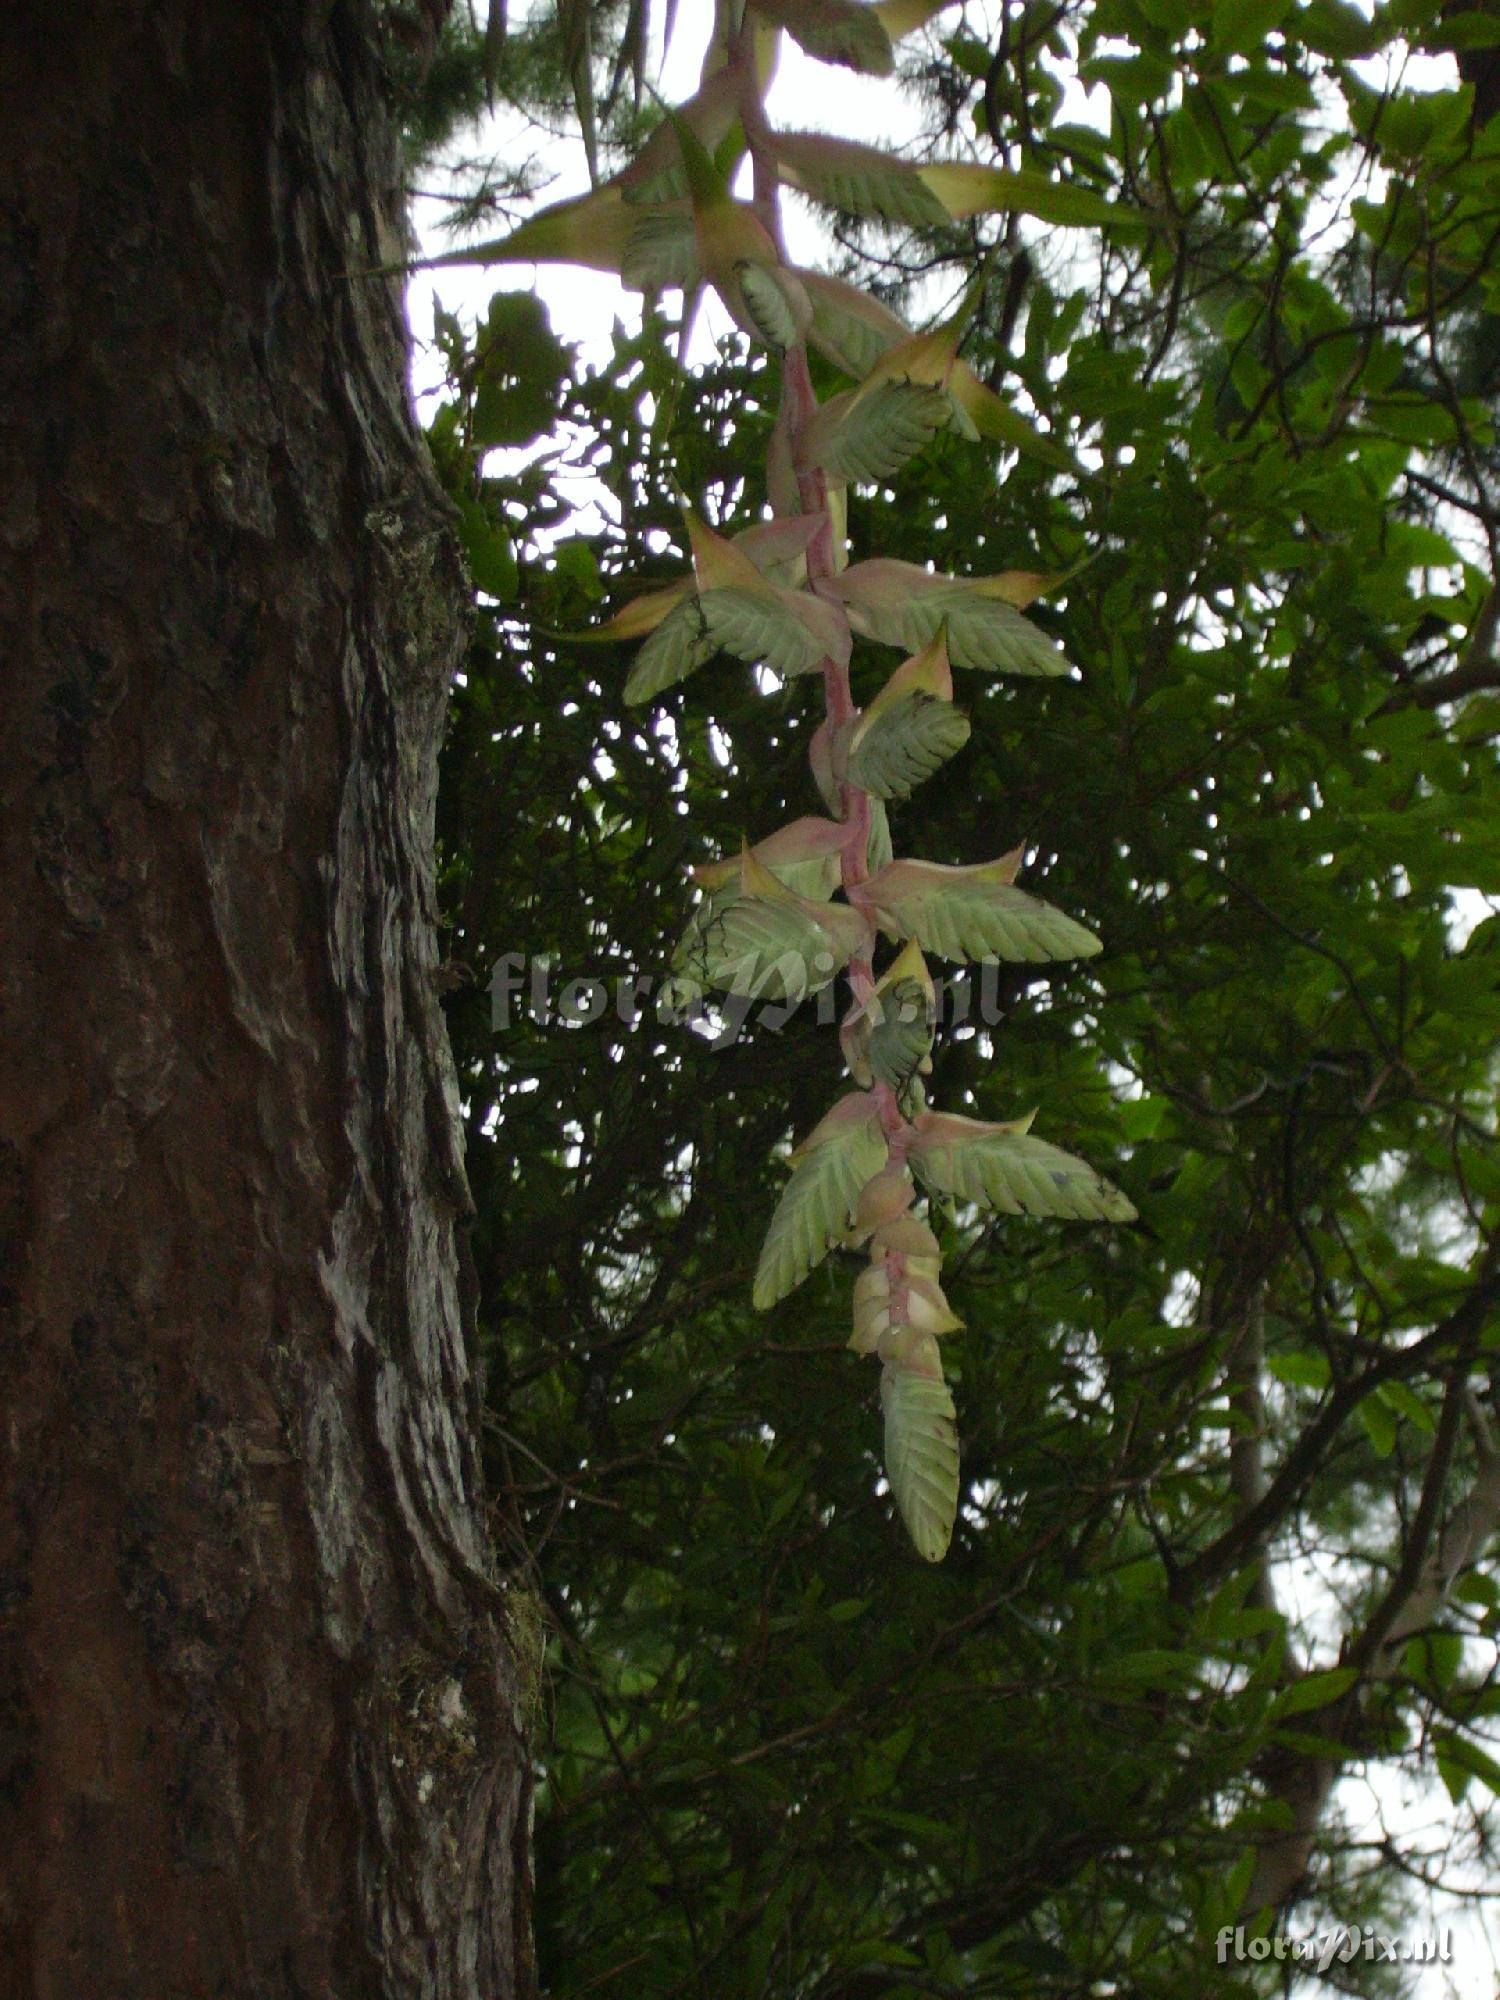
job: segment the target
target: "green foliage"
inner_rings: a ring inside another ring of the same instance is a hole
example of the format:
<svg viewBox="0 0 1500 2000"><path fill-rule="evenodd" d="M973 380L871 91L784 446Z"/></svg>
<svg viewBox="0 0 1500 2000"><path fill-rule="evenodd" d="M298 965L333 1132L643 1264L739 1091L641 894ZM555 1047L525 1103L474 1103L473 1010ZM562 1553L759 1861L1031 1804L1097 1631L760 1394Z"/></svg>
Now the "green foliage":
<svg viewBox="0 0 1500 2000"><path fill-rule="evenodd" d="M1038 1104L1050 1144L1105 1165L1142 1220L1115 1230L978 1206L1002 1166L971 1159L929 1219L957 1326L930 1334L954 1387L963 1458L947 1561L915 1562L892 1531L870 1420L851 1417L842 1330L853 1275L858 1345L889 1334L889 1280L873 1238L902 1241L916 1320L942 1323L899 1175L879 1175L862 1223L803 1237L811 1268L765 1318L749 1298L790 1135L814 1130L827 1104L832 1040L813 1000L724 1036L658 1019L492 1023L488 977L508 951L551 960L554 1005L568 978L645 978L669 963L682 922L674 880L809 811L812 677L768 694L728 659L666 688L660 714L624 702L644 630L570 642L640 589L680 582L688 552L673 483L734 524L765 512L777 362L732 344L714 368L680 380L654 317L595 373L556 380L551 462L479 459L462 354L434 442L453 489L508 526L516 594L481 608L440 797L445 906L460 983L448 1002L468 1119L495 1484L552 1626L537 1841L543 1975L558 1995L972 1993L1031 1999L1108 1989L1161 2000L1279 1991L1277 1968L1213 1958L1322 1759L1429 1775L1453 1797L1453 1851L1404 1856L1437 1875L1483 1851L1493 1782L1499 1592L1487 1550L1405 1630L1439 1528L1485 1500L1495 1352L1500 926L1479 898L1500 895L1492 365L1500 273L1492 210L1500 127L1473 121L1484 78L1428 92L1401 76L1396 46L1451 48L1444 10L1304 0L1245 32L1242 10L1104 0L933 60L932 120L961 148L1153 217L1080 239L1001 220L965 353L1058 453L1014 457L944 432L898 470L847 488L849 538L858 555L948 577L1062 577L1037 608L996 596L1076 678L964 680L969 736L893 816L903 848L959 865L1021 845L1028 888L1100 937L1098 957L973 968L970 1013L932 1039L932 1100L992 1125ZM1423 1927L1406 1886L1333 1799L1289 1926ZM856 351L814 362L825 399L863 382L900 331L808 275L809 306ZM953 600L893 640L855 630L851 697L868 717L891 677L892 653L952 632ZM974 273L966 227L854 238L900 264L959 258L949 297ZM1063 121L1060 83L1074 74L1109 98L1104 128ZM1409 1988L1411 1968L1358 1965L1362 1994ZM870 775L855 739L829 733L825 765ZM585 472L609 489L600 516L574 514Z"/></svg>

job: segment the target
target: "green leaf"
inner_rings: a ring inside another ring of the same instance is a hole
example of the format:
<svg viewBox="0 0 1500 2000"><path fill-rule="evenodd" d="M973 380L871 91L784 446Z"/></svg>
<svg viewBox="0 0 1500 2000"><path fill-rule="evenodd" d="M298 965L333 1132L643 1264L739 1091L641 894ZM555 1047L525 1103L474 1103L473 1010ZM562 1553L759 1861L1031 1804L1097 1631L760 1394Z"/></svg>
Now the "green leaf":
<svg viewBox="0 0 1500 2000"><path fill-rule="evenodd" d="M945 1382L899 1364L888 1364L882 1369L881 1396L884 1414L886 1475L916 1553L931 1563L941 1561L948 1549L956 1516L959 1475L959 1454L953 1398Z"/></svg>
<svg viewBox="0 0 1500 2000"><path fill-rule="evenodd" d="M1079 467L1065 447L1037 430L1030 421L982 384L961 358L955 365L952 387L955 398L963 408L975 432L1023 455L1034 458L1054 468L1079 474Z"/></svg>
<svg viewBox="0 0 1500 2000"><path fill-rule="evenodd" d="M1259 49L1270 32L1280 27L1292 9L1293 0L1214 0L1209 33L1209 47L1216 54L1249 54Z"/></svg>
<svg viewBox="0 0 1500 2000"><path fill-rule="evenodd" d="M473 582L479 590L501 601L507 601L515 595L520 578L509 535L504 525L491 517L479 501L471 499L459 502L460 538Z"/></svg>
<svg viewBox="0 0 1500 2000"><path fill-rule="evenodd" d="M894 66L894 54L890 37L875 9L856 0L754 0L756 10L783 27L808 55L820 61L852 68L867 75L889 76Z"/></svg>
<svg viewBox="0 0 1500 2000"><path fill-rule="evenodd" d="M907 1722L889 1735L874 1741L866 1752L857 1780L857 1790L860 1800L867 1801L882 1796L890 1791L915 1739L915 1725Z"/></svg>
<svg viewBox="0 0 1500 2000"><path fill-rule="evenodd" d="M1239 1858L1214 1892L1211 1923L1214 1917L1231 1918L1240 1912L1255 1871L1258 1857L1254 1847L1249 1847Z"/></svg>
<svg viewBox="0 0 1500 2000"><path fill-rule="evenodd" d="M1094 956L1101 948L1097 938L1072 918L1013 886L1014 860L1010 856L998 862L962 868L912 861L894 862L865 884L859 894L876 910L883 929L896 937L914 939L923 949L956 961L1000 960L1033 963Z"/></svg>
<svg viewBox="0 0 1500 2000"><path fill-rule="evenodd" d="M646 640L635 659L624 689L624 700L631 705L641 704L682 680L714 656L718 644L708 630L697 596L691 595L678 602Z"/></svg>
<svg viewBox="0 0 1500 2000"><path fill-rule="evenodd" d="M1193 1652L1167 1648L1151 1648L1132 1651L1121 1655L1111 1663L1109 1670L1114 1676L1148 1685L1181 1686L1196 1679L1201 1669L1201 1658Z"/></svg>
<svg viewBox="0 0 1500 2000"><path fill-rule="evenodd" d="M1117 1112L1117 1120L1123 1136L1134 1145L1154 1138L1171 1106L1170 1100L1163 1096L1146 1095L1120 1103Z"/></svg>
<svg viewBox="0 0 1500 2000"><path fill-rule="evenodd" d="M643 644L626 684L625 700L634 706L686 677L721 648L747 663L763 663L784 677L815 670L827 654L847 661L850 635L847 621L833 604L806 591L788 589L760 577L746 550L754 547L755 530L743 537L745 550L712 535L713 547L744 579L701 590L675 604ZM782 548L782 539L762 534L767 562Z"/></svg>
<svg viewBox="0 0 1500 2000"><path fill-rule="evenodd" d="M1025 675L1056 676L1068 673L1068 662L1054 644L1012 604L992 592L993 578L962 580L887 557L854 564L832 580L832 586L844 600L857 633L915 654L946 625L948 655L955 666Z"/></svg>
<svg viewBox="0 0 1500 2000"><path fill-rule="evenodd" d="M1376 1394L1398 1417L1404 1416L1426 1434L1432 1434L1436 1426L1434 1411L1414 1393L1407 1383L1392 1380L1377 1387Z"/></svg>
<svg viewBox="0 0 1500 2000"><path fill-rule="evenodd" d="M696 913L673 957L673 969L685 986L709 987L742 997L795 1002L825 987L866 939L863 918L848 906L817 903L784 888L764 869L765 892L755 893L738 886L709 897Z"/></svg>
<svg viewBox="0 0 1500 2000"><path fill-rule="evenodd" d="M1358 1406L1358 1414L1372 1448L1378 1457L1386 1459L1394 1448L1397 1431L1397 1419L1388 1406L1374 1395L1364 1397Z"/></svg>
<svg viewBox="0 0 1500 2000"><path fill-rule="evenodd" d="M567 352L552 331L545 304L528 291L501 291L491 297L486 320L477 337L475 363L478 382L470 428L471 441L486 447L523 446L549 430L555 422L558 391L568 372Z"/></svg>
<svg viewBox="0 0 1500 2000"><path fill-rule="evenodd" d="M837 483L872 482L892 476L929 443L934 434L948 425L954 408L945 392L906 381L882 383L866 393L848 392L825 403L813 423L808 442L810 455Z"/></svg>
<svg viewBox="0 0 1500 2000"><path fill-rule="evenodd" d="M840 1100L794 1155L793 1172L781 1195L760 1254L752 1297L757 1308L765 1311L801 1283L846 1230L861 1188L884 1168L888 1150L878 1115L866 1093L853 1093Z"/></svg>
<svg viewBox="0 0 1500 2000"><path fill-rule="evenodd" d="M787 181L811 198L847 213L914 227L941 227L951 219L941 199L927 186L917 166L869 146L838 138L806 133L782 133L774 141L778 162Z"/></svg>
<svg viewBox="0 0 1500 2000"><path fill-rule="evenodd" d="M785 351L801 338L806 322L806 314L799 309L800 302L790 286L795 283L770 266L747 260L736 265L741 295L753 326L768 346L778 351Z"/></svg>
<svg viewBox="0 0 1500 2000"><path fill-rule="evenodd" d="M1500 1799L1500 1764L1473 1739L1447 1730L1434 1731L1432 1740L1437 1753L1440 1774L1455 1803L1461 1798L1471 1777L1477 1776L1496 1797Z"/></svg>
<svg viewBox="0 0 1500 2000"><path fill-rule="evenodd" d="M951 1114L925 1113L918 1120L909 1160L930 1190L994 1208L1000 1212L1085 1220L1130 1221L1137 1215L1132 1203L1086 1163L1027 1133L1028 1122L988 1123Z"/></svg>
<svg viewBox="0 0 1500 2000"><path fill-rule="evenodd" d="M971 734L968 716L948 701L918 694L871 718L857 730L851 744L847 765L849 779L876 797L886 799L905 796L963 748Z"/></svg>
<svg viewBox="0 0 1500 2000"><path fill-rule="evenodd" d="M903 1087L929 1056L933 1040L934 1008L930 990L914 979L898 981L888 989L881 983L879 1017L871 1026L864 1057L873 1076L897 1089Z"/></svg>
<svg viewBox="0 0 1500 2000"><path fill-rule="evenodd" d="M712 642L746 663L763 663L784 678L816 669L826 655L847 647L847 631L841 633L836 611L822 599L767 584L757 590L734 584L702 592L698 600L701 619Z"/></svg>
<svg viewBox="0 0 1500 2000"><path fill-rule="evenodd" d="M1127 223L1151 223L1155 219L1143 211L1116 202L1071 182L1054 181L1034 170L994 168L967 162L940 162L917 169L921 179L954 221L991 211L1021 212L1062 227L1098 228Z"/></svg>
<svg viewBox="0 0 1500 2000"><path fill-rule="evenodd" d="M1450 1630L1431 1630L1415 1635L1407 1644L1403 1653L1403 1669L1415 1681L1429 1681L1442 1690L1452 1685L1462 1665L1464 1646L1463 1638L1458 1632Z"/></svg>
<svg viewBox="0 0 1500 2000"><path fill-rule="evenodd" d="M870 802L870 828L867 846L866 868L873 874L890 864L893 854L888 814L883 800L875 796Z"/></svg>
<svg viewBox="0 0 1500 2000"><path fill-rule="evenodd" d="M923 332L909 334L892 345L874 362L854 401L873 395L881 385L900 383L942 392L948 401L947 425L972 442L984 436L1064 470L1078 471L1069 453L1054 439L1046 437L983 382L958 354L959 342L978 294L974 290L951 318Z"/></svg>
<svg viewBox="0 0 1500 2000"><path fill-rule="evenodd" d="M1454 1584L1452 1594L1456 1599L1478 1604L1491 1611L1500 1605L1500 1582L1482 1571L1471 1570L1460 1576ZM1500 1710L1500 1689L1493 1689L1489 1691L1495 1700L1496 1708Z"/></svg>
<svg viewBox="0 0 1500 2000"><path fill-rule="evenodd" d="M871 1599L856 1597L838 1601L826 1607L825 1615L834 1623L846 1623L858 1618L869 1608Z"/></svg>
<svg viewBox="0 0 1500 2000"><path fill-rule="evenodd" d="M1275 1721L1325 1708L1345 1694L1358 1680L1357 1668L1339 1667L1302 1676L1278 1694L1267 1711L1267 1719Z"/></svg>
<svg viewBox="0 0 1500 2000"><path fill-rule="evenodd" d="M1376 54L1388 30L1384 23L1347 0L1309 0L1297 22L1297 36L1307 47L1320 54L1342 58L1356 58Z"/></svg>
<svg viewBox="0 0 1500 2000"><path fill-rule="evenodd" d="M1436 1744L1436 1759L1439 1776L1453 1804L1461 1803L1471 1781L1473 1774L1465 1763L1454 1758L1451 1753L1452 1736Z"/></svg>
<svg viewBox="0 0 1500 2000"><path fill-rule="evenodd" d="M553 566L558 579L588 600L598 601L604 593L596 555L587 540L579 538L558 545L553 556Z"/></svg>
<svg viewBox="0 0 1500 2000"><path fill-rule="evenodd" d="M633 221L622 250L620 265L621 280L628 288L650 292L673 289L690 290L700 278L692 203L684 200L657 208L630 211Z"/></svg>
<svg viewBox="0 0 1500 2000"><path fill-rule="evenodd" d="M1026 1977L1022 1990L1037 1976L1045 1977L1054 1987L1059 1981L1076 1983L1078 1969L1072 1957L1057 1945L1045 1939L1022 1935L1000 1946L995 1955L997 1964L1006 1967L1017 1967Z"/></svg>
<svg viewBox="0 0 1500 2000"><path fill-rule="evenodd" d="M1500 16L1476 12L1461 14L1444 9L1447 18L1427 28L1425 39L1429 47L1456 50L1500 47Z"/></svg>
<svg viewBox="0 0 1500 2000"><path fill-rule="evenodd" d="M780 1000L820 989L837 973L826 937L817 923L796 908L728 891L710 898L699 908L674 954L671 966L681 981L746 997Z"/></svg>
<svg viewBox="0 0 1500 2000"><path fill-rule="evenodd" d="M1330 1367L1326 1355L1313 1351L1299 1351L1272 1356L1267 1363L1267 1372L1276 1379L1290 1385L1320 1390L1327 1387L1330 1379Z"/></svg>
<svg viewBox="0 0 1500 2000"><path fill-rule="evenodd" d="M799 269L798 274L807 293L813 314L809 335L810 342L852 378L862 382L886 352L911 336L911 330L900 318L868 294L842 280L817 272Z"/></svg>
<svg viewBox="0 0 1500 2000"><path fill-rule="evenodd" d="M858 1940L835 1948L831 1962L844 1970L870 1966L902 1968L920 1968L924 1962L919 1955L903 1946L888 1942L882 1937Z"/></svg>
<svg viewBox="0 0 1500 2000"><path fill-rule="evenodd" d="M1054 180L1033 169L1001 169L970 162L943 161L925 164L902 159L871 146L822 134L783 133L773 142L785 180L811 198L843 212L918 228L934 228L989 212L1022 212L1062 227L1094 228L1154 221L1149 215L1072 182Z"/></svg>

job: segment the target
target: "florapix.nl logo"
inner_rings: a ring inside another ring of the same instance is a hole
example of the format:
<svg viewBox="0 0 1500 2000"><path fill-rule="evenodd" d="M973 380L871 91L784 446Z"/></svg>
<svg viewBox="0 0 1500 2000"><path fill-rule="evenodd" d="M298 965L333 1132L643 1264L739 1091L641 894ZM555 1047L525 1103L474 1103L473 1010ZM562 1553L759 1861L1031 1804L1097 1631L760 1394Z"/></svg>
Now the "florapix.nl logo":
<svg viewBox="0 0 1500 2000"><path fill-rule="evenodd" d="M729 1048L752 1022L757 1029L778 1033L804 1005L813 1008L818 1026L832 1025L838 1018L837 965L832 954L777 962L769 979L763 964L755 968L759 976L711 993L691 976L637 974L564 976L551 955L509 952L496 959L488 979L492 1031L500 1035L522 1024L580 1030L612 1019L629 1030L648 1022L664 1027L684 1027L700 1035L712 1049ZM897 992L882 1003L895 1021L925 1019L935 1028L998 1027L1015 998L1015 969L990 960L952 978L934 977L931 994Z"/></svg>

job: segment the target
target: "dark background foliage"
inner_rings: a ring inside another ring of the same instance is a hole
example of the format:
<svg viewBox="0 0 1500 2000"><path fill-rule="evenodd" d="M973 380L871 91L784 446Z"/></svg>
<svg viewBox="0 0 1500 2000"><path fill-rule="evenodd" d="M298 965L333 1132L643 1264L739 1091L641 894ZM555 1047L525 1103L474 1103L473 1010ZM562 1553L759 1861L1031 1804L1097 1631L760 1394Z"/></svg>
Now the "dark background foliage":
<svg viewBox="0 0 1500 2000"><path fill-rule="evenodd" d="M1481 899L1498 895L1495 384L1500 348L1500 125L1490 123L1500 23L1491 7L1072 0L993 15L950 9L902 60L933 141L1119 196L1162 226L1064 234L1019 221L913 239L846 227L842 254L896 297L923 270L957 292L999 230L970 359L1081 456L1082 477L946 441L849 509L853 547L966 573L1016 566L1070 573L1037 613L1078 669L1059 683L962 679L974 734L958 760L893 816L897 851L972 862L1027 844L1026 883L1100 932L1105 954L1084 966L1001 972L999 1025L940 1038L933 1099L987 1117L1042 1107L1048 1135L1107 1168L1141 1210L1130 1231L953 1214L942 1223L963 1331L949 1342L968 1487L950 1557L934 1571L912 1557L880 1483L873 1371L844 1351L852 1260L837 1255L769 1316L751 1312L748 1280L780 1179L776 1147L815 1122L836 1087L836 1038L811 1008L717 1048L681 1025L491 1021L490 975L508 953L550 960L553 1004L571 978L660 977L689 905L684 869L817 807L804 759L814 714L803 683L769 695L723 659L644 714L621 705L628 650L566 638L683 562L674 480L737 528L757 517L775 370L737 347L683 379L657 317L584 372L529 298L500 298L486 327L439 322L451 388L431 430L483 595L448 743L441 817L453 1035L467 1104L491 1462L507 1559L541 1594L551 1634L537 1847L543 1975L561 1995L1163 1995L1278 1989L1289 1969L1214 1964L1213 1937L1241 1908L1257 1846L1290 1827L1325 1769L1425 1772L1453 1813L1441 1839L1390 1841L1332 1801L1288 1921L1425 1921L1424 1875L1470 1884L1488 1840L1497 1588L1484 1563L1438 1594L1393 1656L1383 1646L1492 1472L1500 928ZM564 92L560 31L512 22L501 85L554 111ZM1069 76L1107 91L1105 130L1062 120ZM596 97L607 97L625 14L596 10ZM1406 1971L1363 1962L1329 1972L1353 1992L1399 1990ZM584 470L608 492L606 531L574 518ZM478 46L459 34L443 57L472 96ZM856 654L856 693L890 666ZM1403 73L1408 48L1445 65Z"/></svg>

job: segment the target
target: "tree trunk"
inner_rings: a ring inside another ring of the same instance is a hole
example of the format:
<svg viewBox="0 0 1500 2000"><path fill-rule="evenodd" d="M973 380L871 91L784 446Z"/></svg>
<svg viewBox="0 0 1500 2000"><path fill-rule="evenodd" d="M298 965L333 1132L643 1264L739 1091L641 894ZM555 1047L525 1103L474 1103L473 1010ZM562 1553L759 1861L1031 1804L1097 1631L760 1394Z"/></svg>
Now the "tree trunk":
<svg viewBox="0 0 1500 2000"><path fill-rule="evenodd" d="M0 11L0 1712L0 1996L44 2000L509 1999L530 1994L527 1713L531 1650L517 1599L491 1583L459 1236L468 1209L453 1074L434 993L433 789L445 691L462 636L460 559L408 408L399 287L350 275L400 253L398 165L375 25L363 0L6 0Z"/></svg>

